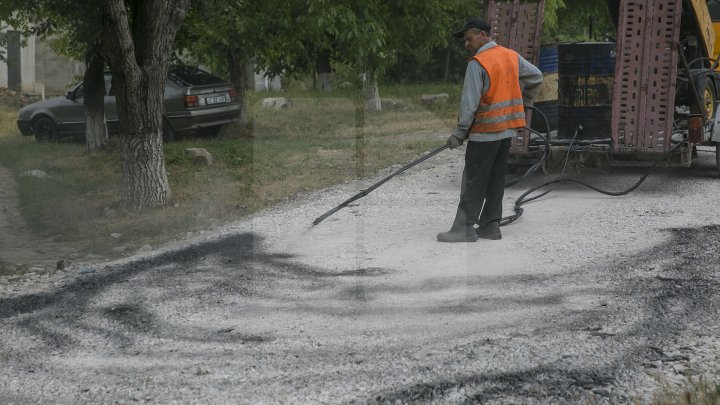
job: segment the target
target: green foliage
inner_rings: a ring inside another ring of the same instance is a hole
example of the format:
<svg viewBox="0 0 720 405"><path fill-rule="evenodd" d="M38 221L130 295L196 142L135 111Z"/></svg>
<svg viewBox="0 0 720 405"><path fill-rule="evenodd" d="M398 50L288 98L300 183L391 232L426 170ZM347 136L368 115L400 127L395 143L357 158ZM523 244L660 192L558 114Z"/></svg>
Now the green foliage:
<svg viewBox="0 0 720 405"><path fill-rule="evenodd" d="M547 43L567 41L601 41L607 33L615 37L615 29L610 19L607 0L590 0L578 1L546 0L546 9L544 17L543 42ZM590 19L592 19L593 31L592 39L589 36ZM567 18L559 18L560 13Z"/></svg>
<svg viewBox="0 0 720 405"><path fill-rule="evenodd" d="M318 24L329 35L334 46L330 50L331 58L336 61L344 63L355 68L358 73L380 70L389 58L393 50L388 45L389 35L388 22L386 16L382 11L382 6L380 1L371 0L363 2L358 2L351 0L337 1L319 0L321 10L327 10L327 12L318 14Z"/></svg>
<svg viewBox="0 0 720 405"><path fill-rule="evenodd" d="M99 39L102 26L100 15L100 4L99 0L72 1L68 0L2 0L0 7L0 28L4 25L11 27L25 36L36 35L42 38L52 38L51 45L58 53L77 59L83 59L90 45ZM0 48L3 44L3 37L0 35Z"/></svg>
<svg viewBox="0 0 720 405"><path fill-rule="evenodd" d="M268 0L261 2L225 2L212 0L203 2L193 9L183 30L179 36L178 56L196 58L220 73L228 72L227 53L231 50L242 55L245 61L253 60L272 75L281 74L294 77L314 71L320 55L327 55L333 64L352 68L358 74L368 72L381 73L401 59L423 58L439 47L447 47L452 29L469 16L477 14L477 0L401 0L390 2L370 0L360 2L352 0Z"/></svg>
<svg viewBox="0 0 720 405"><path fill-rule="evenodd" d="M241 1L227 2L216 0L207 0L199 3L190 12L176 40L176 59L195 59L200 60L214 71L221 75L229 72L228 57L229 52L242 56L245 63L254 59L272 74L282 73L290 76L307 73L314 64L317 53L324 40L315 21L316 16L308 11L308 6L305 1L294 0L290 1L268 0L261 2Z"/></svg>
<svg viewBox="0 0 720 405"><path fill-rule="evenodd" d="M340 66L345 80L368 71L378 74L389 72L394 79L413 78L419 79L457 77L465 67L466 52L459 41L453 39L450 33L468 17L480 15L485 7L476 0L401 0L390 2L375 0L359 2L352 0L268 0L263 2L207 0L196 4L178 38L177 60L201 62L223 77L229 74L228 51L240 54L245 62L254 60L259 68L273 75L282 74L287 77L297 77L314 71L321 56L328 55L332 66ZM559 33L566 37L577 34L564 34L568 29L557 18L558 12L566 6L563 0L546 0L545 26L553 38ZM354 70L353 74L347 74L348 69Z"/></svg>
<svg viewBox="0 0 720 405"><path fill-rule="evenodd" d="M344 88L357 89L362 87L362 78L354 67L344 62L332 62L331 64L335 80L339 86L339 87Z"/></svg>
<svg viewBox="0 0 720 405"><path fill-rule="evenodd" d="M464 67L466 52L449 34L468 17L484 14L485 2L481 6L477 0L401 0L390 2L371 0L360 2L352 0L269 0L262 2L224 2L213 0L199 3L192 12L180 37L181 55L201 61L220 74L228 73L228 54L230 50L242 55L245 61L253 60L271 75L281 74L292 77L314 72L321 55L328 55L333 66L340 66L345 78L367 72L378 74L389 72L394 79L411 78L432 78L457 76ZM571 40L587 40L587 22L590 15L594 17L595 33L601 38L603 34L612 30L604 0L590 0L582 2L568 2L561 0L547 0L544 21L544 42ZM557 18L561 13L574 18ZM354 70L354 74L347 75L348 68Z"/></svg>
<svg viewBox="0 0 720 405"><path fill-rule="evenodd" d="M559 11L565 8L565 4L563 0L545 0L545 11L543 17L543 27L544 35L557 29L558 25L558 17Z"/></svg>

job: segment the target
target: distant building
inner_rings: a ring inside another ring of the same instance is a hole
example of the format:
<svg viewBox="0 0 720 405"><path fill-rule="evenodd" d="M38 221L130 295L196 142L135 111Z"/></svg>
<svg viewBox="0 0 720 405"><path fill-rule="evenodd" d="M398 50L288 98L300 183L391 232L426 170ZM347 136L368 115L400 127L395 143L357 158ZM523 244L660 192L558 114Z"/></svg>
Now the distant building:
<svg viewBox="0 0 720 405"><path fill-rule="evenodd" d="M247 75L248 89L258 92L267 91L280 91L282 87L281 79L278 75L271 79L267 76L265 71L255 72L255 63L248 64L247 71Z"/></svg>
<svg viewBox="0 0 720 405"><path fill-rule="evenodd" d="M19 33L9 31L8 49L3 49L8 62L0 62L0 87L8 88L12 90L19 90L26 94L51 96L65 94L70 86L78 82L84 72L84 63L61 56L51 49L47 41L31 36L23 43Z"/></svg>
<svg viewBox="0 0 720 405"><path fill-rule="evenodd" d="M66 94L70 87L81 80L84 69L84 63L59 55L52 49L47 41L31 35L23 44L20 34L9 31L10 35L7 49L1 49L6 56L7 62L0 61L0 87L15 90L21 90L24 94L53 96ZM256 74L254 70L255 66L251 64L247 69L248 88L257 91L280 91L282 86L280 77L268 78L263 71Z"/></svg>

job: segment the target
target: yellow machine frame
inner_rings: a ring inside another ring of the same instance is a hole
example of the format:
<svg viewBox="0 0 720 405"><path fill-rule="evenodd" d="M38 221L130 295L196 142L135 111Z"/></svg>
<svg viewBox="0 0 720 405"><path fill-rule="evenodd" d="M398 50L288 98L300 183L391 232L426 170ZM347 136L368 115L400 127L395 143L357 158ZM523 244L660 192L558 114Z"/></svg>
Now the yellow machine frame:
<svg viewBox="0 0 720 405"><path fill-rule="evenodd" d="M699 29L702 36L702 41L706 55L716 57L719 50L714 48L717 43L716 33L720 30L715 29L708 10L707 4L707 0L689 0L694 12L692 13L696 18ZM718 25L720 25L720 21L718 21Z"/></svg>

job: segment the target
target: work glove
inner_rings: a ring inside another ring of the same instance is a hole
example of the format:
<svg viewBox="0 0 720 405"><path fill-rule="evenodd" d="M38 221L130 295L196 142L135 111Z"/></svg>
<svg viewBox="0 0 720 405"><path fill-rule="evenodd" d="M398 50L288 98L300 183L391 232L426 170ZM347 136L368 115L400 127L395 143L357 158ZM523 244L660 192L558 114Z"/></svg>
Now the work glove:
<svg viewBox="0 0 720 405"><path fill-rule="evenodd" d="M447 145L448 145L450 149L454 149L460 147L463 143L465 141L453 135L450 135L447 140Z"/></svg>

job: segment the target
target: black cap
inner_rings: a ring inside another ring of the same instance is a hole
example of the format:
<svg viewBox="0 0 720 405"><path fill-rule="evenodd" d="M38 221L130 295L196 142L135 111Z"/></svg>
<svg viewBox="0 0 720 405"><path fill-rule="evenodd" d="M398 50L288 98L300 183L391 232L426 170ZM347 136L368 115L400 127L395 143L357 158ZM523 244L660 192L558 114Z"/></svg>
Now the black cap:
<svg viewBox="0 0 720 405"><path fill-rule="evenodd" d="M465 25L460 29L454 32L454 36L458 38L463 37L465 31L472 28L476 28L489 33L491 30L491 25L487 22L485 20L473 18L466 21Z"/></svg>

